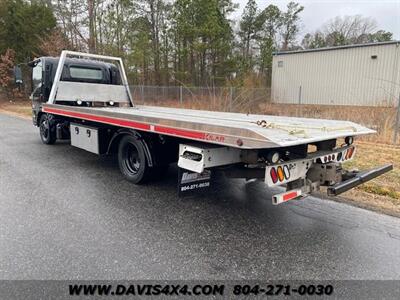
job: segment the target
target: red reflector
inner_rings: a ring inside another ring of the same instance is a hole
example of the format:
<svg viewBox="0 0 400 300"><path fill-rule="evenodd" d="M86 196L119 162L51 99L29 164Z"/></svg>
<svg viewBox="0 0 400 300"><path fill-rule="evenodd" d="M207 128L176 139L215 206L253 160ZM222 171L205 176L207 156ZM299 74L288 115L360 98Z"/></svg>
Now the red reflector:
<svg viewBox="0 0 400 300"><path fill-rule="evenodd" d="M271 168L270 173L271 178L274 184L278 181L277 173L276 172L275 168Z"/></svg>
<svg viewBox="0 0 400 300"><path fill-rule="evenodd" d="M349 158L352 158L354 152L354 148L350 148L350 151Z"/></svg>
<svg viewBox="0 0 400 300"><path fill-rule="evenodd" d="M284 195L283 196L283 201L287 201L297 197L298 196L297 192L290 192Z"/></svg>
<svg viewBox="0 0 400 300"><path fill-rule="evenodd" d="M352 155L354 148L349 148L348 150L347 148L346 159L350 159Z"/></svg>

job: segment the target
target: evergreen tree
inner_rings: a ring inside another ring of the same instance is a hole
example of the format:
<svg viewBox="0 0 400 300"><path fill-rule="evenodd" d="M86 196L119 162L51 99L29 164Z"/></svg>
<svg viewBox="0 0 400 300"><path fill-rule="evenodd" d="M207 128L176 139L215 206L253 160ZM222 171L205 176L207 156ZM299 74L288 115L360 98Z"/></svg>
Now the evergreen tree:
<svg viewBox="0 0 400 300"><path fill-rule="evenodd" d="M29 2L21 0L2 0L0 3L0 53L4 53L6 49L13 49L16 54L16 62L25 62L31 59L36 55L40 55L39 42L41 37L43 38L52 32L56 25L56 20L50 7L42 1L31 1Z"/></svg>
<svg viewBox="0 0 400 300"><path fill-rule="evenodd" d="M289 2L287 6L287 10L281 14L281 24L282 50L288 50L290 45L294 43L300 30L299 25L300 17L299 15L305 8L298 3L293 2Z"/></svg>
<svg viewBox="0 0 400 300"><path fill-rule="evenodd" d="M255 0L249 0L246 5L242 14L242 16L239 24L240 28L238 35L240 39L240 43L242 50L241 52L244 64L246 69L251 69L253 65L252 58L252 51L253 43L255 39L257 33L260 29L260 22L258 22L258 16L257 5Z"/></svg>

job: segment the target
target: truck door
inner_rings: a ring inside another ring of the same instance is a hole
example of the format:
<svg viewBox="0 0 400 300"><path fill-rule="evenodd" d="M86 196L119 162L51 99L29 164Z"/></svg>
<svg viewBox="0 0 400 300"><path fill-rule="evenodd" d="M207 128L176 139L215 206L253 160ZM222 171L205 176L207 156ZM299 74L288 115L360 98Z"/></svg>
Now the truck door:
<svg viewBox="0 0 400 300"><path fill-rule="evenodd" d="M40 111L41 103L44 102L43 91L44 90L43 83L43 66L42 61L38 61L36 65L32 68L32 92L30 98L32 102L32 111L33 123L36 124L38 120L37 119L38 112Z"/></svg>

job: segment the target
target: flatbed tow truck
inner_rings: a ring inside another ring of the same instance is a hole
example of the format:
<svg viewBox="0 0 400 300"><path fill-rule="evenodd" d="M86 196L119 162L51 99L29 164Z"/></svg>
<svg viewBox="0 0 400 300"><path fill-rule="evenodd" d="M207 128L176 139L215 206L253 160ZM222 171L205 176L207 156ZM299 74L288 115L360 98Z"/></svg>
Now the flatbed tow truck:
<svg viewBox="0 0 400 300"><path fill-rule="evenodd" d="M33 90L31 97L34 126L38 126L43 144L54 144L56 140L69 139L72 145L100 155L117 154L120 171L128 181L139 184L163 175L169 164L177 162L180 171L178 180L179 192L201 190L210 186L211 173L215 170L223 172L229 177L263 180L268 187L285 186L285 191L272 196L272 204L277 204L304 197L319 190L321 186L327 186L327 194L335 196L391 170L393 166L387 165L366 171L347 171L341 168L342 163L354 158L356 150L353 140L357 136L375 133L371 129L346 121L328 120L207 111L135 105L131 95L123 64L120 58L68 51L62 51L60 57L42 57L31 62Z"/></svg>

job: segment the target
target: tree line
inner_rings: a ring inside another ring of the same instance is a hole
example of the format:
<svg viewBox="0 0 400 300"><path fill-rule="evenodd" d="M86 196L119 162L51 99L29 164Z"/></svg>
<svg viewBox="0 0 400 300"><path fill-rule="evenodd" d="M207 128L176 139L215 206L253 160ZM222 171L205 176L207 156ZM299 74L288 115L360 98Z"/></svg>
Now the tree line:
<svg viewBox="0 0 400 300"><path fill-rule="evenodd" d="M0 4L0 54L11 53L16 62L24 62L42 55L58 56L62 49L67 49L122 57L127 67L127 72L131 83L143 85L236 86L246 85L259 86L269 86L271 77L273 52L392 40L392 33L377 29L376 22L372 19L359 16L337 17L328 22L315 32L299 36L302 26L301 15L305 8L298 3L289 2L284 10L272 4L260 10L255 0L248 1L239 19L233 20L232 13L239 8L232 0L36 0L2 0Z"/></svg>

